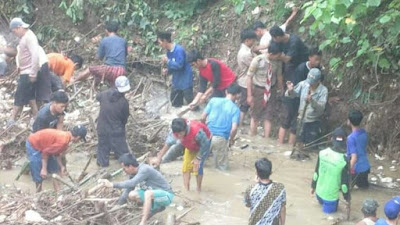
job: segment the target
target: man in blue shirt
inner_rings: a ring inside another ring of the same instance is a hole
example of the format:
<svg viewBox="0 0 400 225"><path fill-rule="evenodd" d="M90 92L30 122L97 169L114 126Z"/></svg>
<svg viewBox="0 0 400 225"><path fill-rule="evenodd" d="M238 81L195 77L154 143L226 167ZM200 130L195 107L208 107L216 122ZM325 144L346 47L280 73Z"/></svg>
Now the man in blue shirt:
<svg viewBox="0 0 400 225"><path fill-rule="evenodd" d="M352 127L352 133L348 136L347 147L347 156L350 161L350 165L352 177L353 182L352 183L356 185L360 188L366 188L369 186L368 179L368 175L370 172L370 166L367 155L367 149L368 136L365 130L359 127L363 118L363 114L358 110L354 110L349 112L347 124Z"/></svg>
<svg viewBox="0 0 400 225"><path fill-rule="evenodd" d="M228 145L233 145L235 137L240 120L240 109L235 103L236 100L240 99L241 90L240 86L235 83L229 86L226 91L226 98L219 98L215 97L210 100L205 109L202 115L201 120L205 122L207 118L207 125L211 132L212 136L210 149L213 153L214 157L213 158L214 164L217 169L224 170L228 169Z"/></svg>
<svg viewBox="0 0 400 225"><path fill-rule="evenodd" d="M107 81L112 88L115 84L115 79L120 76L125 74L125 68L127 53L127 42L121 37L117 35L118 28L118 24L115 22L107 22L106 27L107 37L103 38L100 43L97 53L98 58L104 61L104 65L91 66L81 73L76 77L71 79L70 83L86 79L93 73L95 80L97 84L101 82Z"/></svg>
<svg viewBox="0 0 400 225"><path fill-rule="evenodd" d="M159 32L157 38L159 44L161 48L167 50L167 55L162 58L162 62L168 67L163 70L163 75L172 74L172 88L170 97L171 101L173 107L181 107L183 104L183 99L184 97L187 103L191 103L193 100L193 74L192 69L189 62L187 62L185 49L181 46L177 44L172 42L171 36L171 32Z"/></svg>
<svg viewBox="0 0 400 225"><path fill-rule="evenodd" d="M400 196L397 196L393 198L386 203L384 208L384 212L387 218L388 219L384 219L380 218L375 224L376 225L397 225L400 220Z"/></svg>

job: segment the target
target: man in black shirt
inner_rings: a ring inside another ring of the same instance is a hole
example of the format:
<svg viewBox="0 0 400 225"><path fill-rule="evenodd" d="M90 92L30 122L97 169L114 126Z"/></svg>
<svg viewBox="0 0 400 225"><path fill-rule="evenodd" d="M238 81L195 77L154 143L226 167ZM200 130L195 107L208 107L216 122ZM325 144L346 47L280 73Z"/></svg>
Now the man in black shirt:
<svg viewBox="0 0 400 225"><path fill-rule="evenodd" d="M281 56L280 60L285 63L284 72L284 77L285 81L290 80L290 76L293 76L293 73L297 66L303 62L307 61L309 51L307 47L300 38L300 37L295 34L289 34L285 33L281 28L275 25L271 28L269 32L272 37L273 41L281 44L282 50L285 54Z"/></svg>
<svg viewBox="0 0 400 225"><path fill-rule="evenodd" d="M296 139L296 131L298 111L300 100L299 98L285 98L283 106L283 120L280 127L279 132L278 139L280 144L283 144L287 128L290 130L289 140L289 144L293 145ZM317 68L321 70L320 64L322 59L322 52L317 48L313 48L310 52L307 62L304 62L297 66L297 67L293 73L293 76L289 76L287 81L291 81L295 85L304 80L306 80L308 74L311 68ZM321 81L324 80L322 76Z"/></svg>
<svg viewBox="0 0 400 225"><path fill-rule="evenodd" d="M125 153L128 153L128 146L126 140L125 126L129 116L129 104L125 97L125 93L130 90L130 86L128 78L124 76L119 76L115 81L115 87L109 89L98 94L96 98L100 103L100 112L97 121L98 144L97 157L97 164L102 167L106 167L109 166L109 155L112 150L115 154L116 158L118 158Z"/></svg>
<svg viewBox="0 0 400 225"><path fill-rule="evenodd" d="M32 127L32 132L34 133L40 130L48 128L52 128L62 130L63 126L64 116L64 111L67 106L69 100L67 95L64 91L60 90L53 93L51 97L51 102L46 104L40 109Z"/></svg>

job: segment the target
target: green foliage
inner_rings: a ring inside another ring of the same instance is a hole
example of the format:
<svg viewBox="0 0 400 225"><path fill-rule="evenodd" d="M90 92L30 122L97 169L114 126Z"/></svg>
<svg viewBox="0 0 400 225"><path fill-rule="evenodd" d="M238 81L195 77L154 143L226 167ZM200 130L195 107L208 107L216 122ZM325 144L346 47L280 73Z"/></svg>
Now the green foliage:
<svg viewBox="0 0 400 225"><path fill-rule="evenodd" d="M264 6L268 4L267 0L227 0L227 2L234 5L235 12L239 15L243 12L246 6L251 7L249 8L253 9L258 6ZM278 0L281 1L285 1L283 0Z"/></svg>
<svg viewBox="0 0 400 225"><path fill-rule="evenodd" d="M69 7L66 0L62 0L62 1L59 6L59 8L60 8L66 12L66 15L72 19L72 22L76 24L78 22L82 21L84 18L84 9L83 0L72 0L69 5Z"/></svg>
<svg viewBox="0 0 400 225"><path fill-rule="evenodd" d="M320 49L334 49L338 52L343 52L343 56L336 58L332 58L329 63L333 72L339 68L356 66L360 67L367 66L380 68L382 70L387 70L398 71L397 61L400 56L400 45L399 41L400 29L400 0L389 1L381 0L316 0L305 3L303 7L305 14L302 22L309 21L308 18L313 18L309 28L309 32L311 36L321 36L326 40L319 44ZM304 26L298 31L305 31Z"/></svg>
<svg viewBox="0 0 400 225"><path fill-rule="evenodd" d="M49 47L55 49L57 46L57 41L60 37L60 33L59 30L54 27L50 25L44 25L42 26L38 26L38 29L34 31L40 43L44 43L46 47Z"/></svg>

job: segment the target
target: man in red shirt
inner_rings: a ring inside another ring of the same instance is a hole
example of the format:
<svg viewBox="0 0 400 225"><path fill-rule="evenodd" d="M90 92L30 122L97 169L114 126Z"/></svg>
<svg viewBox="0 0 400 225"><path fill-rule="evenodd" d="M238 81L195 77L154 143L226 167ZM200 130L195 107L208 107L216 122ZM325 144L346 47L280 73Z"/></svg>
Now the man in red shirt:
<svg viewBox="0 0 400 225"><path fill-rule="evenodd" d="M183 159L183 164L182 169L185 189L190 190L190 175L191 173L197 177L197 192L201 192L201 187L203 175L203 165L209 154L211 141L211 133L204 123L197 121L180 118L177 118L172 121L170 134L169 134L163 147L158 154L156 158L152 160L151 164L156 167L161 163L161 159L171 146L180 143L185 149Z"/></svg>
<svg viewBox="0 0 400 225"><path fill-rule="evenodd" d="M64 131L53 129L44 129L31 134L26 142L26 148L30 165L31 176L36 184L36 188L37 192L40 192L42 188L42 182L47 176L48 172L52 173L56 173L60 171L62 176L66 174L66 170L61 161L61 156L66 150L70 142L75 142L81 139L86 141L85 137L87 133L87 131L85 127L81 125L73 127L72 131ZM53 182L55 190L57 190L57 185Z"/></svg>
<svg viewBox="0 0 400 225"><path fill-rule="evenodd" d="M228 66L222 62L216 59L212 58L204 58L198 50L192 50L187 57L187 61L192 64L192 67L198 68L200 76L200 88L194 100L189 105L190 108L193 109L198 105L205 102L209 97L225 97L225 91L228 86L235 82L236 76L232 70ZM207 88L208 82L211 82L211 87Z"/></svg>

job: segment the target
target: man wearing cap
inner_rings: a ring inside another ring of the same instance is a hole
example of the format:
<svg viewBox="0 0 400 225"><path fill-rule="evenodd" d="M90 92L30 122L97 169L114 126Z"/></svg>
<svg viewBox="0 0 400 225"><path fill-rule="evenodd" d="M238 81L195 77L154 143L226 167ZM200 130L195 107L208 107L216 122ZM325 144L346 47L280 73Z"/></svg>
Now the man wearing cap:
<svg viewBox="0 0 400 225"><path fill-rule="evenodd" d="M400 220L400 196L397 196L386 202L384 209L384 212L387 218L385 219L382 218L378 219L375 225L398 225Z"/></svg>
<svg viewBox="0 0 400 225"><path fill-rule="evenodd" d="M129 116L129 104L125 97L125 93L130 90L130 84L128 78L124 76L119 76L115 81L115 89L114 87L97 94L96 98L100 103L100 110L97 122L98 143L97 158L97 164L102 167L106 167L109 166L109 156L110 152L114 152L117 159L123 154L129 151L126 139L125 126Z"/></svg>
<svg viewBox="0 0 400 225"><path fill-rule="evenodd" d="M317 139L320 133L321 118L324 112L327 101L328 94L328 90L321 82L321 71L316 68L312 68L309 72L306 80L302 81L295 86L293 84L291 81L287 81L287 90L285 96L292 98L300 97L299 118L302 118L303 112L305 110L303 121L299 121L304 124L300 135L300 140L305 144L313 141Z"/></svg>
<svg viewBox="0 0 400 225"><path fill-rule="evenodd" d="M29 104L31 108L33 117L36 117L38 110L35 98L35 91L34 84L37 78L37 74L39 70L39 46L38 41L36 36L29 28L30 25L24 22L23 22L21 18L13 18L10 23L10 29L16 36L20 38L19 44L17 48L17 56L16 60L20 73L17 88L14 99L14 106L12 114L12 118L8 121L8 126L14 125L15 121L21 112L24 105Z"/></svg>
<svg viewBox="0 0 400 225"><path fill-rule="evenodd" d="M328 147L327 149L320 151L311 186L312 188L311 192L312 194L316 193L316 196L319 202L323 207L323 213L332 213L337 211L339 199L339 191L341 190L346 201L350 201L349 188L349 175L348 164L344 153L346 149L346 132L341 128L336 128L332 137L332 147Z"/></svg>
<svg viewBox="0 0 400 225"><path fill-rule="evenodd" d="M129 153L124 153L119 159L121 166L125 172L130 178L129 180L115 183L111 183L110 181L100 178L99 183L103 183L105 187L111 188L124 189L123 193L119 199L117 204L122 204L126 203L127 199L135 201L143 204L143 212L141 221L139 225L145 225L149 217L150 217L156 213L164 210L166 206L170 205L174 198L174 194L170 185L159 171L148 165L143 163L139 164L136 159L135 156ZM140 186L139 187L135 189L136 186ZM144 183L144 185L140 184Z"/></svg>
<svg viewBox="0 0 400 225"><path fill-rule="evenodd" d="M32 178L36 185L37 192L40 192L42 188L42 182L47 176L48 172L55 173L61 171L61 175L65 175L66 170L61 160L61 156L67 149L70 142L75 142L81 139L86 141L85 137L87 133L87 131L85 127L81 125L73 127L72 131L64 131L53 129L44 129L30 135L26 142L26 147L28 158L30 162L30 169ZM57 191L57 186L54 182L54 187Z"/></svg>
<svg viewBox="0 0 400 225"><path fill-rule="evenodd" d="M157 155L157 157L152 160L153 167L160 165L162 159L165 154L172 145L179 143L185 148L184 152L182 170L185 189L188 191L190 190L190 179L191 173L196 176L197 186L197 192L200 192L203 178L203 169L204 163L208 156L210 150L211 138L211 132L205 124L198 121L191 120L180 118L176 118L172 121L171 130L163 147Z"/></svg>
<svg viewBox="0 0 400 225"><path fill-rule="evenodd" d="M271 122L278 107L277 90L282 88L276 85L277 81L282 75L282 62L277 60L282 53L278 44L272 43L268 46L268 51L254 58L251 63L247 75L247 101L250 106L251 123L250 124L250 135L254 137L257 133L257 129L260 119L264 125L264 137L268 139L271 129Z"/></svg>
<svg viewBox="0 0 400 225"><path fill-rule="evenodd" d="M376 200L372 199L365 199L362 206L361 211L363 213L364 217L364 219L363 219L356 224L357 225L374 225L378 219L376 213L377 209L379 206Z"/></svg>

